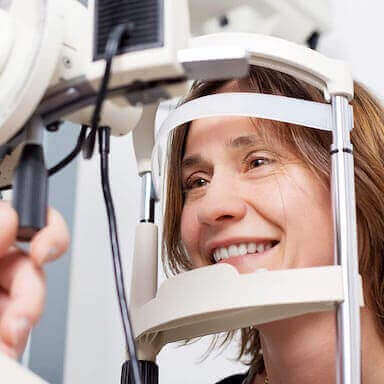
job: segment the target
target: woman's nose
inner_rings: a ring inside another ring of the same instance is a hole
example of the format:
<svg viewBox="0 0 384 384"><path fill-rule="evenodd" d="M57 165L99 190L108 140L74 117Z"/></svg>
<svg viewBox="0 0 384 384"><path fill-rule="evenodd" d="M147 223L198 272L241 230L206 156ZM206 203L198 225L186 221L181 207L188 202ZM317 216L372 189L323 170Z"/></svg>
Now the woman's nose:
<svg viewBox="0 0 384 384"><path fill-rule="evenodd" d="M197 215L198 219L201 224L216 225L224 224L228 222L241 220L245 216L246 210L246 203L239 195L233 183L230 183L225 185L218 183L211 183L209 189L203 199L201 200Z"/></svg>

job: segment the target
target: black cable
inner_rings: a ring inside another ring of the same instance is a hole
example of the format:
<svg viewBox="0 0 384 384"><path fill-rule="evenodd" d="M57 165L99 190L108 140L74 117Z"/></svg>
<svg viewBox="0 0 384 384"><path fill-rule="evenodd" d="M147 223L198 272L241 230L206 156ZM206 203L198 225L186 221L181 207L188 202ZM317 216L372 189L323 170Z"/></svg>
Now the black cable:
<svg viewBox="0 0 384 384"><path fill-rule="evenodd" d="M122 39L131 27L130 25L118 25L111 32L106 45L105 54L106 65L101 85L97 96L94 110L91 122L91 131L85 142L84 153L84 158L89 159L93 156L94 149L97 131L100 121L100 117L103 103L107 93L113 59L117 53Z"/></svg>
<svg viewBox="0 0 384 384"><path fill-rule="evenodd" d="M73 160L75 159L77 155L81 152L86 136L86 132L88 128L88 126L84 125L83 124L79 135L77 141L76 145L72 151L62 160L57 164L48 170L48 176L52 176L65 167ZM10 184L0 187L0 192L3 191L12 189L12 185Z"/></svg>
<svg viewBox="0 0 384 384"><path fill-rule="evenodd" d="M129 31L132 25L118 25L111 32L106 45L105 54L106 65L100 89L97 95L95 106L91 122L91 131L84 143L84 157L89 159L93 155L96 138L96 134L99 133L99 145L101 174L103 193L107 211L112 252L116 288L117 292L126 345L130 358L134 382L138 384L142 383L136 352L135 344L124 287L124 280L118 238L117 226L111 191L110 192L108 162L110 135L110 127L99 127L102 106L107 93L113 59L117 53L122 39Z"/></svg>
<svg viewBox="0 0 384 384"><path fill-rule="evenodd" d="M48 175L51 176L53 175L62 169L72 161L81 152L86 136L86 134L88 127L87 125L82 125L82 126L76 145L69 155L67 156L57 164L53 167L48 170Z"/></svg>
<svg viewBox="0 0 384 384"><path fill-rule="evenodd" d="M110 239L111 243L115 281L119 304L123 326L125 339L131 362L133 371L134 382L137 384L141 384L141 380L138 362L136 355L136 350L125 292L124 283L124 279L119 246L117 226L115 213L112 196L110 188L109 175L109 166L108 161L109 159L110 127L101 127L98 129L99 147L100 156L101 176L103 193L107 211L109 226Z"/></svg>

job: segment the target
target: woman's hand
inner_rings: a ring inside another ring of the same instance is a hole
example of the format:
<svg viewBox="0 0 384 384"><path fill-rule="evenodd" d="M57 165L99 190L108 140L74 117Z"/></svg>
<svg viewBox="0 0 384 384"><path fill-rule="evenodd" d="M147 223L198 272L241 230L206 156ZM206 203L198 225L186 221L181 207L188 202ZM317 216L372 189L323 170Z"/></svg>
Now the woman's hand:
<svg viewBox="0 0 384 384"><path fill-rule="evenodd" d="M47 226L35 235L30 244L30 251L28 255L15 246L18 224L18 219L15 211L8 202L0 201L0 351L11 357L16 358L21 355L27 343L29 332L42 315L45 298L45 278L43 264L57 258L66 251L69 245L69 233L66 225L60 214L52 208L48 210Z"/></svg>

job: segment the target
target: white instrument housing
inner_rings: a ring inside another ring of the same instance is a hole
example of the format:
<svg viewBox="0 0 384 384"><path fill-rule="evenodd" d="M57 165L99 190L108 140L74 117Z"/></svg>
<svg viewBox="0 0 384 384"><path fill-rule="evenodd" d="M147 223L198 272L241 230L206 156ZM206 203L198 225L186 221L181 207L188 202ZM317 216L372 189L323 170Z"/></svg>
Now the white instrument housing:
<svg viewBox="0 0 384 384"><path fill-rule="evenodd" d="M0 41L4 41L4 47L0 56L0 81L2 85L0 92L0 143L4 143L21 129L42 100L59 89L71 89L71 83L76 82L85 84L89 91L97 91L104 73L105 63L103 59L94 60L95 1L90 1L87 8L76 0L33 0L26 2L22 0L13 0L9 9L0 11L0 20L6 21L2 26L3 33ZM115 57L110 84L110 89L136 80L147 81L184 75L184 71L177 59L177 51L188 46L189 37L189 21L186 1L164 0L164 44L160 47L122 54ZM133 129L140 116L141 109L134 111L127 101L121 98L113 102L107 101L104 111L104 120L100 123L112 125L112 134L122 135ZM93 108L85 108L68 117L68 120L78 123L89 123ZM185 86L177 91L177 95L185 91ZM15 39L10 37L15 33Z"/></svg>
<svg viewBox="0 0 384 384"><path fill-rule="evenodd" d="M235 2L228 0L222 0L218 2L212 2L208 5L201 0L190 0L191 6L191 23L192 33L202 35L223 32L241 32L263 34L285 39L300 44L307 44L313 33L321 34L328 31L331 26L331 17L330 2L326 0L314 0L310 1L300 0L243 0Z"/></svg>

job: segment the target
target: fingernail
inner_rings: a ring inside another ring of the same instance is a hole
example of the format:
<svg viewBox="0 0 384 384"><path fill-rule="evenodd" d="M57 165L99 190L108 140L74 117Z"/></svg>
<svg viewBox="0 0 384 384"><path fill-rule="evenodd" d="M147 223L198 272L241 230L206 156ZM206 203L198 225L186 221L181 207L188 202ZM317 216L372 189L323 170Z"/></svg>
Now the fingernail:
<svg viewBox="0 0 384 384"><path fill-rule="evenodd" d="M58 249L55 247L51 247L49 250L46 260L51 260L56 258L58 253Z"/></svg>
<svg viewBox="0 0 384 384"><path fill-rule="evenodd" d="M57 257L58 251L59 250L55 247L51 247L46 254L42 254L44 255L40 257L39 260L38 259L40 265L44 264L45 262L53 260Z"/></svg>
<svg viewBox="0 0 384 384"><path fill-rule="evenodd" d="M11 335L12 341L14 346L17 346L22 339L27 335L31 328L31 326L29 320L25 318L19 318L14 321L11 326Z"/></svg>

